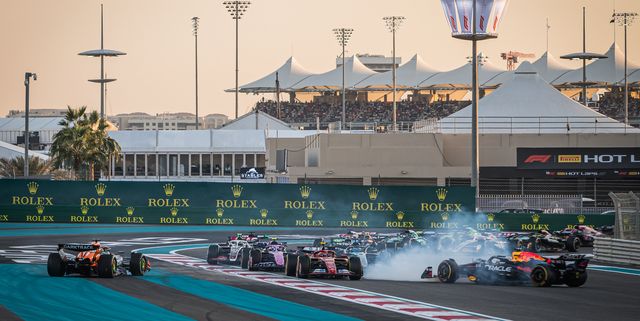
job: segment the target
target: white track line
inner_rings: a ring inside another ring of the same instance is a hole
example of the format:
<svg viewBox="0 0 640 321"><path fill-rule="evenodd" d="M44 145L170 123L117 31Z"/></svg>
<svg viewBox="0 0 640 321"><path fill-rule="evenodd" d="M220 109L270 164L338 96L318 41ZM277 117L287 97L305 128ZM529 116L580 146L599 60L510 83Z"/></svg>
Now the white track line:
<svg viewBox="0 0 640 321"><path fill-rule="evenodd" d="M207 264L205 260L175 253L186 249L174 250L169 254L144 254L151 258L179 265L208 270L283 287L294 289L370 307L390 311L423 319L440 321L497 320L507 320L499 318L458 309L440 306L418 301L352 288L316 281L294 278L272 273L249 271L234 267Z"/></svg>

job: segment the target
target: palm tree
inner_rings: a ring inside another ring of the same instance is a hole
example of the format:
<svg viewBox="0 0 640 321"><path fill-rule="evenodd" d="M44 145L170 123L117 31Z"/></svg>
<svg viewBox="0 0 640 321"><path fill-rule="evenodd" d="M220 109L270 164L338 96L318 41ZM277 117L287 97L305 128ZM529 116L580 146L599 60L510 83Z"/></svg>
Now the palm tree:
<svg viewBox="0 0 640 321"><path fill-rule="evenodd" d="M24 176L24 157L20 156L20 157L9 159L4 158L0 159L0 177L9 178L14 178ZM32 176L42 176L50 174L52 169L51 166L51 162L43 160L41 158L30 156L29 159L29 174Z"/></svg>
<svg viewBox="0 0 640 321"><path fill-rule="evenodd" d="M54 140L51 149L51 154L54 159L54 164L59 167L71 168L76 174L77 177L83 177L86 179L93 179L94 170L97 168L99 170L106 169L112 156L116 156L120 153L120 148L116 141L109 137L106 130L108 126L107 122L99 117L97 112L95 111L87 115L85 106L78 109L73 109L69 107L64 119L59 124L64 127L57 133L53 137Z"/></svg>

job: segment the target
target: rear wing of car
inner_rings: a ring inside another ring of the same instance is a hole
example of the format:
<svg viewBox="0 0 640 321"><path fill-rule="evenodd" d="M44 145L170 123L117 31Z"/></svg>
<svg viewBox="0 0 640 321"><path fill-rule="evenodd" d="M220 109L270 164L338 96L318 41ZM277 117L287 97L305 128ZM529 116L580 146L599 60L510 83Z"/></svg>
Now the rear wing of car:
<svg viewBox="0 0 640 321"><path fill-rule="evenodd" d="M85 244L71 243L67 243L65 244L58 244L58 250L60 250L79 251L77 252L93 250L94 246L91 244Z"/></svg>

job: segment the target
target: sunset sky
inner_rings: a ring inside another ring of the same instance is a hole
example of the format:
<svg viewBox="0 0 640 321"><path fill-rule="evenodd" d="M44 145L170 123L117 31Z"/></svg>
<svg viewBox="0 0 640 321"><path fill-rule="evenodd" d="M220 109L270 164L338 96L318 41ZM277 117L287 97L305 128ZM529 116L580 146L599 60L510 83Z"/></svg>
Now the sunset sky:
<svg viewBox="0 0 640 321"><path fill-rule="evenodd" d="M54 1L36 0L5 1L0 11L0 117L4 117L10 109L24 109L24 71L37 72L38 80L32 84L31 108L60 108L85 105L92 109L99 109L99 86L86 80L99 77L99 59L76 55L82 51L99 48L99 23L100 3L105 4L105 48L123 51L128 55L106 60L107 77L119 79L108 87L107 114L141 111L149 113L194 112L194 51L190 17L201 17L199 36L200 114L221 113L234 117L234 95L223 91L234 87L234 23L220 1L202 0L58 0ZM397 34L397 52L404 62L417 52L430 64L442 70L448 70L463 64L470 53L470 43L451 38L439 0L321 0L255 0L240 23L240 84L252 81L276 69L292 54L311 72L325 72L335 67L335 57L341 52L331 30L337 27L355 28L347 53L391 54L391 37L381 18L387 15L402 15L408 18ZM498 53L510 50L535 53L537 58L544 52L546 44L546 18L550 23L550 52L556 56L581 50L581 6L587 6L587 51L604 53L614 40L614 25L609 23L614 6L614 0L511 0L499 32L499 39L481 42L479 47L496 65L505 66ZM629 59L640 63L640 20L629 28ZM615 0L615 10L640 12L640 0ZM240 95L240 115L250 110L258 96ZM623 28L617 26L617 41L623 46Z"/></svg>

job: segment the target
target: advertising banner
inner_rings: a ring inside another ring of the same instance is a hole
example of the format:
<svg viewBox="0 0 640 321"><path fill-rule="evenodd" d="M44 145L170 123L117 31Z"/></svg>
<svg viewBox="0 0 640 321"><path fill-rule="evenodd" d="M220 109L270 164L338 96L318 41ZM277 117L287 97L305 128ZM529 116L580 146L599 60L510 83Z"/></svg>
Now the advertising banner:
<svg viewBox="0 0 640 321"><path fill-rule="evenodd" d="M261 184L210 183L206 182L89 182L26 180L0 180L0 222L75 223L208 225L307 227L356 229L381 228L446 230L470 226L481 229L518 230L557 229L577 224L584 224L596 226L613 224L613 215L525 214L487 214L475 213L475 192L471 187L363 186L333 185Z"/></svg>
<svg viewBox="0 0 640 321"><path fill-rule="evenodd" d="M614 169L622 169L627 170L636 169L640 169L640 148L517 148L517 168L520 169L585 170Z"/></svg>

